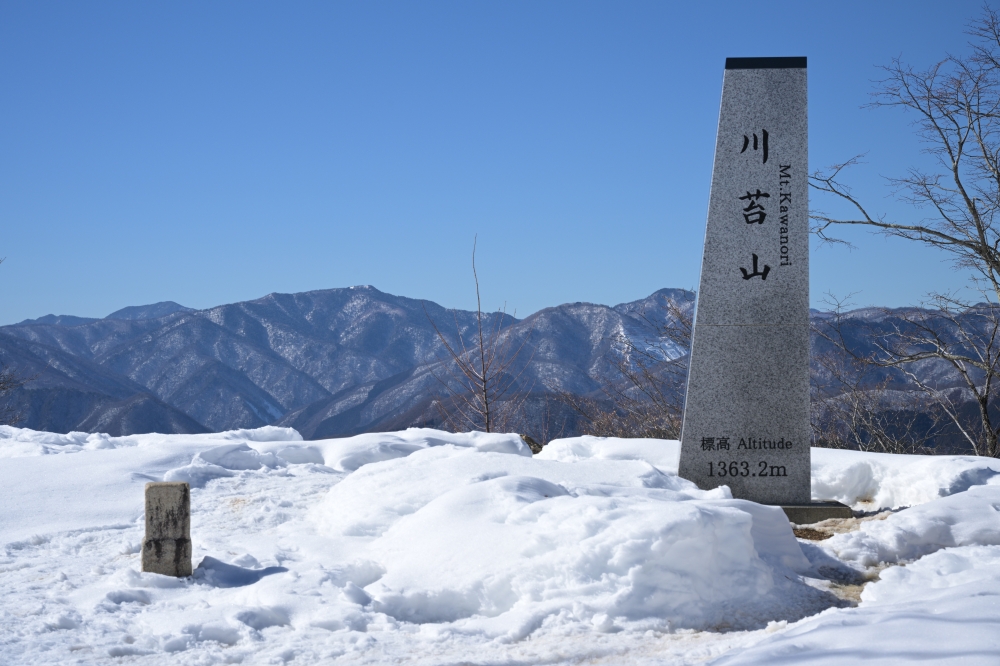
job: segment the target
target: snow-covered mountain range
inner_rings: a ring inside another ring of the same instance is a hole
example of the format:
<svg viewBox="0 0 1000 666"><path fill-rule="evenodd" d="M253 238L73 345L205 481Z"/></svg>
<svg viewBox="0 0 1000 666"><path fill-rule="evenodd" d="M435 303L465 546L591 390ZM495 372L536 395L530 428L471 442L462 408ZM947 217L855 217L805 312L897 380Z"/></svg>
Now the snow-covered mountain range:
<svg viewBox="0 0 1000 666"><path fill-rule="evenodd" d="M0 361L34 379L15 396L26 427L57 432L82 431L119 435L148 432L189 433L258 427L269 424L292 426L309 439L433 423L435 414L430 401L442 391L432 369L446 354L431 322L454 344L459 335L471 343L475 312L446 310L435 303L386 294L368 285L295 294L272 294L256 300L196 311L171 302L125 308L102 319L50 315L0 328ZM583 395L598 390L598 378L613 372L607 352L622 335L638 342L655 336L654 325L668 301L691 302L691 292L663 288L643 300L612 306L576 303L544 309L523 320L491 312L489 322L502 315L501 327L513 336L529 336L530 362L522 380L536 391L560 390Z"/></svg>
<svg viewBox="0 0 1000 666"><path fill-rule="evenodd" d="M403 429L410 426L441 427L442 416L433 401L443 395L441 361L449 357L435 330L436 325L452 346L473 344L476 316L472 311L448 310L433 302L386 294L369 285L292 294L273 294L254 300L195 311L172 302L124 308L102 319L49 315L0 328L0 362L32 380L13 397L25 427L56 432L83 431L122 435L151 432L188 434L275 425L293 427L309 439ZM673 358L688 352L656 336L672 302L691 312L694 294L681 289L660 289L644 299L612 306L577 302L541 310L522 320L497 312L486 315L487 328L498 322L503 333L528 342L518 362L527 364L519 386L539 397L557 391L582 396L599 396L602 383L621 378L614 359L626 346L623 341ZM872 348L872 336L906 327L899 316L908 311L870 308L849 312L843 320L845 337L860 354ZM551 437L579 434L566 404L530 402L534 420L544 420ZM962 380L947 362L930 360L910 368L938 388L962 387ZM814 332L812 372L815 386L830 385L818 357L841 352ZM868 381L891 380L890 388L914 391L914 384L900 371L872 370ZM813 310L814 327L829 326L831 314Z"/></svg>

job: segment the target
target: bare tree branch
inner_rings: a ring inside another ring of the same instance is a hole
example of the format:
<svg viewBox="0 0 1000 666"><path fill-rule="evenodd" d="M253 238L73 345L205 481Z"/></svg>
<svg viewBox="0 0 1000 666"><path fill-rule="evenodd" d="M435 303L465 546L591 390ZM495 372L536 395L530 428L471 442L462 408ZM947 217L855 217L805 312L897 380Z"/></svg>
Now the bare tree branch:
<svg viewBox="0 0 1000 666"><path fill-rule="evenodd" d="M448 425L456 430L482 430L486 432L509 431L519 420L519 412L532 387L521 386L521 380L533 354L523 363L518 362L530 339L532 328L518 340L509 327L505 329L506 307L501 307L489 322L482 311L479 282L475 264L476 241L473 242L472 265L477 300L475 345L467 348L456 311L453 315L458 343L457 347L451 344L425 309L425 313L447 353L447 357L439 358L435 377L448 396L447 407L441 406Z"/></svg>
<svg viewBox="0 0 1000 666"><path fill-rule="evenodd" d="M917 135L938 167L928 173L914 167L905 176L888 179L900 200L926 212L926 217L916 222L896 222L870 213L841 180L847 170L859 163L859 156L811 176L811 187L847 204L857 214L845 220L815 211L811 213L814 234L825 242L839 242L832 232L838 227L861 226L885 235L913 241L945 252L957 268L972 271L972 284L984 300L976 303L947 294L932 294L930 310L896 313L899 324L894 330L878 334L875 353L857 361L879 368L897 368L944 412L977 454L998 457L998 425L994 416L1000 359L1000 231L995 224L1000 206L1000 15L986 6L980 17L971 23L967 32L973 39L973 55L968 57L949 56L922 71L895 59L883 69L885 74L873 94L871 108L899 108L913 116ZM929 362L945 363L964 384L960 392L943 391L914 370ZM970 424L957 400L963 396L976 405L977 423Z"/></svg>
<svg viewBox="0 0 1000 666"><path fill-rule="evenodd" d="M0 425L15 425L24 417L21 413L10 401L11 395L34 377L24 377L9 367L0 363Z"/></svg>

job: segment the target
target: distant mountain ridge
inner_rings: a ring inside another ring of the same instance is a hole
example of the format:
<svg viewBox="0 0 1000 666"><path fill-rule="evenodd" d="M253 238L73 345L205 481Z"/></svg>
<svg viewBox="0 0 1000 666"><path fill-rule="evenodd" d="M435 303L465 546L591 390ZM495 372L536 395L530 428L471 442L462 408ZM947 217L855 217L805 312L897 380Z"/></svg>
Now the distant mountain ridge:
<svg viewBox="0 0 1000 666"><path fill-rule="evenodd" d="M391 295L366 286L288 294L270 294L259 299L194 311L171 301L122 309L101 320L53 314L0 328L0 361L33 379L14 396L26 427L57 432L78 430L122 435L147 432L190 433L276 425L296 427L307 439L441 423L433 400L443 392L436 369L447 354L429 317L452 344L473 344L475 312L447 310L434 302ZM530 341L521 386L541 394L557 391L580 395L599 395L602 383L620 376L612 358L629 342L656 346L657 352L680 357L688 350L665 345L655 337L670 302L691 309L693 293L663 288L644 299L612 306L577 302L544 309L522 320L492 312L485 317L489 326L500 316L503 333ZM870 309L849 313L847 335L862 346L864 326L891 328L896 323L892 311ZM958 386L952 369L932 361L919 370L939 386ZM813 353L831 353L830 343L813 335ZM812 311L813 322L828 321L830 313ZM813 364L813 377L821 379L822 370Z"/></svg>
<svg viewBox="0 0 1000 666"><path fill-rule="evenodd" d="M156 319L178 311L191 312L195 311L172 301L165 301L149 305L125 307L106 316L105 319L121 319L125 320ZM44 324L70 327L100 321L99 318L80 317L71 315L58 315L50 314L34 319L28 319L20 322L15 326Z"/></svg>
<svg viewBox="0 0 1000 666"><path fill-rule="evenodd" d="M71 315L58 315L50 314L34 319L30 319L24 320L15 325L23 325L44 324L64 326L76 326L81 324L90 323L99 320L95 318L80 317Z"/></svg>
<svg viewBox="0 0 1000 666"><path fill-rule="evenodd" d="M131 306L123 308L108 315L105 319L137 320L146 319L157 319L178 312L194 312L195 310L181 305L172 301L165 301L149 305L141 306Z"/></svg>
<svg viewBox="0 0 1000 666"><path fill-rule="evenodd" d="M277 424L298 427L306 437L324 437L405 424L400 419L409 413L415 422L426 422L431 399L441 388L430 369L446 354L428 315L453 345L460 336L470 344L475 321L474 312L446 310L433 302L394 296L366 286L291 294L271 294L259 299L196 311L171 302L125 308L103 319L51 315L0 328L0 360L36 378L16 395L27 427L60 432L97 429L117 435L141 432L199 432ZM613 307L580 303L547 308L522 321L503 314L502 328L518 336L530 334L535 356L524 380L541 390L555 388L581 394L597 390L597 374L608 365L604 357L615 335L649 336L652 326L636 312L687 292L662 290L640 301Z"/></svg>

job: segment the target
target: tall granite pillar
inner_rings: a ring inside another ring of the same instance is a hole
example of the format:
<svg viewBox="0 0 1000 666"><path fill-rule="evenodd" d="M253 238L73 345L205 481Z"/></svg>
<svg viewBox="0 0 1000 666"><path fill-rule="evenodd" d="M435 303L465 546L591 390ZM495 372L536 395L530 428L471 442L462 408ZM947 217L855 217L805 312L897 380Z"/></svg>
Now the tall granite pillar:
<svg viewBox="0 0 1000 666"><path fill-rule="evenodd" d="M699 293L698 297L683 425L679 474L706 489L728 484L734 496L768 504L802 504L810 502L809 343L809 237L807 191L807 92L806 57L786 58L728 58L726 63Z"/></svg>

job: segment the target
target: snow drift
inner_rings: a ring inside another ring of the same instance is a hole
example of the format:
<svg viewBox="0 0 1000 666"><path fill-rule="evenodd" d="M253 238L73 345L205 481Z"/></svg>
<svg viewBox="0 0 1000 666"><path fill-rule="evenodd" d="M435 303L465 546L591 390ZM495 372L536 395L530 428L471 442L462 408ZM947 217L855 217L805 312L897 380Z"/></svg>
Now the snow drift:
<svg viewBox="0 0 1000 666"><path fill-rule="evenodd" d="M808 546L795 539L781 510L731 498L726 487L707 492L676 476L677 442L581 438L554 441L535 457L518 436L417 430L308 442L290 429L269 428L204 435L112 437L71 432L66 436L0 427L0 481L4 490L0 526L1 662L30 664L77 660L88 664L131 655L144 663L259 663L336 660L375 664L416 655L424 663L605 661L662 662L670 652L683 664L756 643L766 661L790 648L781 640L806 626L815 626L814 654L822 656L838 638L836 621L872 627L916 585L932 590L956 609L976 585L993 591L1000 505L997 461L965 458L891 457L814 449L814 491L865 507L913 505L852 532ZM163 479L191 481L196 575L179 580L139 572L144 482ZM904 569L887 569L853 610L832 593L822 567L859 571L896 562L915 562ZM924 617L921 631L930 637L944 619Z"/></svg>

